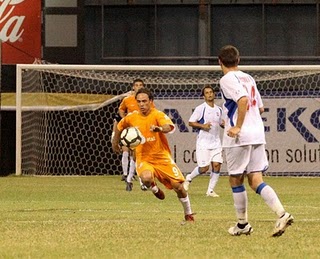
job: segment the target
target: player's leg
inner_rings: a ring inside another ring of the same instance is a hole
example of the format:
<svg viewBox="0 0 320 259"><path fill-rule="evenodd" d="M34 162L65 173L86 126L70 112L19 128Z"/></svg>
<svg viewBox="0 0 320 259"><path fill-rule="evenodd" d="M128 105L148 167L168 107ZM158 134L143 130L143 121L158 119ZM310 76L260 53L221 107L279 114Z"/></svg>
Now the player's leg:
<svg viewBox="0 0 320 259"><path fill-rule="evenodd" d="M133 181L135 170L135 162L133 160L132 152L133 151L129 150L129 171L126 178L126 191L132 191L133 187Z"/></svg>
<svg viewBox="0 0 320 259"><path fill-rule="evenodd" d="M191 205L188 193L185 189L183 185L185 179L181 171L177 166L171 158L172 162L168 164L158 164L154 166L155 170L155 177L163 184L169 189L173 189L176 193L179 200L182 205L184 213L184 219L183 224L190 221L190 222L194 222L194 217L192 212Z"/></svg>
<svg viewBox="0 0 320 259"><path fill-rule="evenodd" d="M212 150L212 155L211 164L212 170L210 174L210 178L207 191L207 196L212 197L219 197L219 196L214 190L216 186L220 176L220 171L221 165L223 161L221 148L214 150Z"/></svg>
<svg viewBox="0 0 320 259"><path fill-rule="evenodd" d="M136 171L136 155L135 150L131 150L130 163L129 174L131 178L129 179L134 179L134 175ZM138 176L136 177L138 177L141 190L145 191L149 190L148 189L143 183L140 177Z"/></svg>
<svg viewBox="0 0 320 259"><path fill-rule="evenodd" d="M293 222L293 218L290 214L286 212L281 202L273 188L264 182L263 179L262 172L266 170L268 166L268 162L265 151L265 145L254 145L252 149L251 159L248 165L248 181L250 186L256 193L260 195L273 212L277 215L278 219L274 230L272 236L279 236L283 234L287 226L291 225Z"/></svg>
<svg viewBox="0 0 320 259"><path fill-rule="evenodd" d="M213 161L212 166L213 169L210 174L210 178L207 191L206 194L209 197L219 197L219 196L214 190L218 182L220 175L220 170L221 164Z"/></svg>
<svg viewBox="0 0 320 259"><path fill-rule="evenodd" d="M137 173L142 183L146 188L151 190L154 195L159 199L161 200L165 199L165 195L163 191L156 185L155 178L155 171L154 166L146 162L141 162L137 168Z"/></svg>
<svg viewBox="0 0 320 259"><path fill-rule="evenodd" d="M126 181L128 174L129 158L129 149L127 147L123 146L122 146L122 158L121 160L123 173L122 175L122 179L120 180L125 181Z"/></svg>
<svg viewBox="0 0 320 259"><path fill-rule="evenodd" d="M242 146L238 147L226 148L225 151L227 166L229 177L229 182L232 189L232 193L234 202L234 206L236 211L237 223L234 227L230 227L228 231L230 235L235 235L250 234L253 230L251 226L248 222L248 217L247 212L248 202L247 193L245 187L243 183L244 179L244 174L245 170L250 158L250 154L251 146Z"/></svg>
<svg viewBox="0 0 320 259"><path fill-rule="evenodd" d="M191 205L188 193L185 189L183 185L183 183L176 181L178 182L172 182L172 187L174 191L175 191L180 202L183 208L184 214L184 222L181 223L183 224L186 222L194 222L194 217L192 212Z"/></svg>
<svg viewBox="0 0 320 259"><path fill-rule="evenodd" d="M131 181L134 180L135 180L135 161L134 161L132 156L130 154L129 161L129 172L128 176L130 177Z"/></svg>
<svg viewBox="0 0 320 259"><path fill-rule="evenodd" d="M140 189L143 191L147 191L148 189L148 187L144 185L140 177L138 176L139 181L140 185Z"/></svg>
<svg viewBox="0 0 320 259"><path fill-rule="evenodd" d="M121 161L122 165L122 171L123 169L121 180L125 182L128 174L128 165L129 157L128 148L124 147L122 147L122 157ZM113 121L113 129L111 137L111 143L114 137L115 131L115 130L119 121L121 120L121 117L118 115L120 114L115 114Z"/></svg>
<svg viewBox="0 0 320 259"><path fill-rule="evenodd" d="M135 162L132 158L131 156L129 159L130 160L129 167L129 172L128 177L130 180L131 181L135 179L134 175L135 173Z"/></svg>
<svg viewBox="0 0 320 259"><path fill-rule="evenodd" d="M195 167L191 173L186 176L186 180L184 183L184 189L188 191L190 184L194 178L195 178L201 174L202 174L206 173L209 169L210 163L210 158L209 151L205 149L202 149L197 146L196 152L197 162L197 167Z"/></svg>

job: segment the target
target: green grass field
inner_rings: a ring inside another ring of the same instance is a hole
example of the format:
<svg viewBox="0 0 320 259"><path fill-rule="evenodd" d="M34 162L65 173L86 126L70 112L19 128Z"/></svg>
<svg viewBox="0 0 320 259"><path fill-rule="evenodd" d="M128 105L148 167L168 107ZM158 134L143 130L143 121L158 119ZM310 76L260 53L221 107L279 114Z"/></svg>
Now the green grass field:
<svg viewBox="0 0 320 259"><path fill-rule="evenodd" d="M304 178L266 177L265 181L275 189L286 208L295 217L295 221L283 236L276 238L270 237L276 218L260 197L247 188L249 195L249 220L255 231L249 236L231 237L226 230L235 224L235 215L231 193L228 183L227 177L221 177L216 190L220 198L205 197L206 188L209 178L205 176L194 179L189 192L193 210L196 214L196 223L180 226L183 219L182 207L173 191L164 190L167 198L163 201L158 200L149 192L140 191L138 182L134 182L134 190L126 193L124 183L120 181L120 176L88 177L19 177L11 176L0 178L0 258L320 258L319 238L320 228L320 178Z"/></svg>

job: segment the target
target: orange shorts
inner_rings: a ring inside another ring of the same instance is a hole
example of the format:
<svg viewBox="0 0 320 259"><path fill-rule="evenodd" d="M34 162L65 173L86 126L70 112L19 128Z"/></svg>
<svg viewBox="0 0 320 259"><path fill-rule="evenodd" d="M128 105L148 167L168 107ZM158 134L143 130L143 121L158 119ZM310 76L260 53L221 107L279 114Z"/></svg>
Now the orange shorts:
<svg viewBox="0 0 320 259"><path fill-rule="evenodd" d="M170 189L173 189L172 184L172 183L176 182L181 183L185 181L185 179L182 173L175 163L161 164L154 164L144 161L142 161L138 166L137 164L136 169L138 176L142 173L142 172L147 170L152 172L155 178L156 177L166 188Z"/></svg>

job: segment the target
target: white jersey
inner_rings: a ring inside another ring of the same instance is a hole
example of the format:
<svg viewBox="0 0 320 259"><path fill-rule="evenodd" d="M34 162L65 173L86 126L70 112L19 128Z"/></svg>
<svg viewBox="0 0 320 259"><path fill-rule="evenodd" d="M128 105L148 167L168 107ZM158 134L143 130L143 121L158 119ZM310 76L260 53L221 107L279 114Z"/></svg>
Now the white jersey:
<svg viewBox="0 0 320 259"><path fill-rule="evenodd" d="M220 79L220 85L224 102L223 109L223 113L225 117L225 128L223 138L223 147L229 147L259 144L265 144L265 137L263 121L260 115L259 108L263 107L263 105L260 94L257 89L255 80L248 74L241 71L230 71ZM236 125L238 111L237 102L243 96L248 96L248 103L247 112L241 129L238 138L233 138L227 136L227 131L232 127Z"/></svg>
<svg viewBox="0 0 320 259"><path fill-rule="evenodd" d="M220 126L222 118L222 110L220 106L214 105L214 107L209 106L205 101L204 103L196 107L194 111L189 120L189 122L197 122L203 124L207 123L211 123L211 128L209 131L199 130L197 138L197 147L202 148L208 149L212 149L221 148L220 132Z"/></svg>

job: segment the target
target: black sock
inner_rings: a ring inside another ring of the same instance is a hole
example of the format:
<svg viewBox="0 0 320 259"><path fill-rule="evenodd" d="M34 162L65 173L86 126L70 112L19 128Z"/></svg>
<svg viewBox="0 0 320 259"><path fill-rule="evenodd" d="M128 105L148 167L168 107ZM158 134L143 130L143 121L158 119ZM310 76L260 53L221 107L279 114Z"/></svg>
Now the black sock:
<svg viewBox="0 0 320 259"><path fill-rule="evenodd" d="M245 228L248 223L242 224L239 223L237 224L238 228L243 229Z"/></svg>

